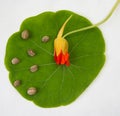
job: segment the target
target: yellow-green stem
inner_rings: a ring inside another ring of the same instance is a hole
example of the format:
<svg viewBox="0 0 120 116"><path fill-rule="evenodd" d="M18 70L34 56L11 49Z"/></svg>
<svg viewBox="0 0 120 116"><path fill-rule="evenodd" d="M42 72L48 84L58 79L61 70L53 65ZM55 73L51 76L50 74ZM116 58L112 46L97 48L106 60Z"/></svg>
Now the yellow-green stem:
<svg viewBox="0 0 120 116"><path fill-rule="evenodd" d="M111 16L117 7L120 2L120 0L117 0L115 4L108 15L101 21L97 23L90 26L79 29L71 31L72 32L69 32L62 37L65 38L67 36L77 32L83 31L94 28L95 27L99 26L108 20Z"/></svg>

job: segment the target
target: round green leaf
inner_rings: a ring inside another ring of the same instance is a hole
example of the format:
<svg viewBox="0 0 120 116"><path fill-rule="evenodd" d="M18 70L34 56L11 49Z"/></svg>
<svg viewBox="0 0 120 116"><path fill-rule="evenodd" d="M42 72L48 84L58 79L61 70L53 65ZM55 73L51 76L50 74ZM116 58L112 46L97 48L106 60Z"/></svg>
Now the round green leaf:
<svg viewBox="0 0 120 116"><path fill-rule="evenodd" d="M71 15L73 15L69 22L67 24L65 28L64 33L65 34L71 31L91 25L90 21L83 17L70 11L63 11L53 12L45 12L39 15L26 19L22 24L19 31L15 33L9 38L6 49L5 63L6 67L10 73L9 78L13 86L16 80L20 80L21 82L19 86L15 87L20 94L25 98L32 101L36 104L42 107L55 107L63 105L67 105L74 101L91 83L96 77L100 71L104 64L105 60L105 56L104 54L105 50L105 46L104 39L101 32L98 28L95 28L80 32L75 33L68 36L66 38L69 44L70 66L61 65L57 65L54 60L54 41L61 27L67 18ZM28 30L30 35L28 39L22 39L21 34L24 30ZM38 91L33 95L29 95L27 92L30 87L35 87ZM38 65L38 70L34 72L30 72L30 67L34 65ZM29 56L27 52L30 48L35 52L35 56ZM49 36L50 38L48 42L42 42L42 36ZM11 62L13 58L19 58L19 64L12 64Z"/></svg>

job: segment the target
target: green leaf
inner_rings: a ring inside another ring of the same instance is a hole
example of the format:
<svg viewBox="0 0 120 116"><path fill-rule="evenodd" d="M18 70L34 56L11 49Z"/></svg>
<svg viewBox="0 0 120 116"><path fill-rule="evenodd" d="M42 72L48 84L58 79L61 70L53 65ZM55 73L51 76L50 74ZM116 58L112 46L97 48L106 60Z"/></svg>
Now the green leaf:
<svg viewBox="0 0 120 116"><path fill-rule="evenodd" d="M53 44L59 30L67 18L71 15L73 15L69 22L67 24L65 28L64 33L65 34L76 29L77 29L92 25L87 19L79 15L69 11L62 10L55 13L53 12L45 12L39 15L26 19L22 24L19 31L15 33L9 38L6 49L5 63L6 67L10 73L9 78L12 84L13 85L16 80L20 80L21 84L17 87L15 87L20 94L25 98L32 101L39 106L44 107L55 107L63 105L67 105L74 101L91 83L96 77L100 71L104 64L105 60L105 56L104 54L105 50L105 46L104 39L101 32L98 28L95 28L72 34L66 37L69 44L70 62L70 66L61 65L57 65L54 60L54 48ZM21 34L23 30L28 30L30 34L29 38L25 40L21 38ZM27 92L30 87L34 87L37 89L37 93L34 95L29 95ZM30 67L34 65L39 65L38 69L35 73L30 71ZM37 54L31 57L27 53L28 49L32 49ZM21 61L17 64L11 64L11 60L16 57ZM49 36L50 40L45 43L41 41L43 36Z"/></svg>

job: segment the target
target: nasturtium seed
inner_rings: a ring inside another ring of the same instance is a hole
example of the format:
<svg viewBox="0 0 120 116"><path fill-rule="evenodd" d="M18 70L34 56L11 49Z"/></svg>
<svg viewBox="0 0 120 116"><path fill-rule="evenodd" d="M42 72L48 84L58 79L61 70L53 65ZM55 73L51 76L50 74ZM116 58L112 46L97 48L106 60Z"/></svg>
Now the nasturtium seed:
<svg viewBox="0 0 120 116"><path fill-rule="evenodd" d="M29 56L35 56L35 54L34 50L30 49L27 51L27 52Z"/></svg>
<svg viewBox="0 0 120 116"><path fill-rule="evenodd" d="M16 87L17 87L21 85L21 81L19 80L15 80L13 84L15 88Z"/></svg>
<svg viewBox="0 0 120 116"><path fill-rule="evenodd" d="M11 63L14 64L18 64L20 62L19 58L16 57L12 59Z"/></svg>
<svg viewBox="0 0 120 116"><path fill-rule="evenodd" d="M29 37L29 31L28 30L24 30L21 34L22 39L28 39Z"/></svg>
<svg viewBox="0 0 120 116"><path fill-rule="evenodd" d="M42 42L46 43L47 42L49 41L50 37L48 36L43 36L42 38Z"/></svg>
<svg viewBox="0 0 120 116"><path fill-rule="evenodd" d="M38 65L34 65L30 67L30 71L32 72L36 72L38 69Z"/></svg>
<svg viewBox="0 0 120 116"><path fill-rule="evenodd" d="M35 95L37 91L38 90L34 87L30 87L27 91L27 94L30 95Z"/></svg>

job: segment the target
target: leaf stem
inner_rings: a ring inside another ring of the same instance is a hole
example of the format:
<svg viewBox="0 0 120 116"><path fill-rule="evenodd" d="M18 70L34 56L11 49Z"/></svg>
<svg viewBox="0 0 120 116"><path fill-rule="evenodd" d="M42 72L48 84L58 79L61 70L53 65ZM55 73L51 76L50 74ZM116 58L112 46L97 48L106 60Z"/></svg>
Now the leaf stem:
<svg viewBox="0 0 120 116"><path fill-rule="evenodd" d="M107 16L101 21L97 23L90 26L84 27L80 29L74 30L70 32L69 32L62 37L65 38L67 36L77 32L83 31L94 28L101 25L102 24L108 20L111 16L119 4L120 2L120 0L117 0L115 4Z"/></svg>

